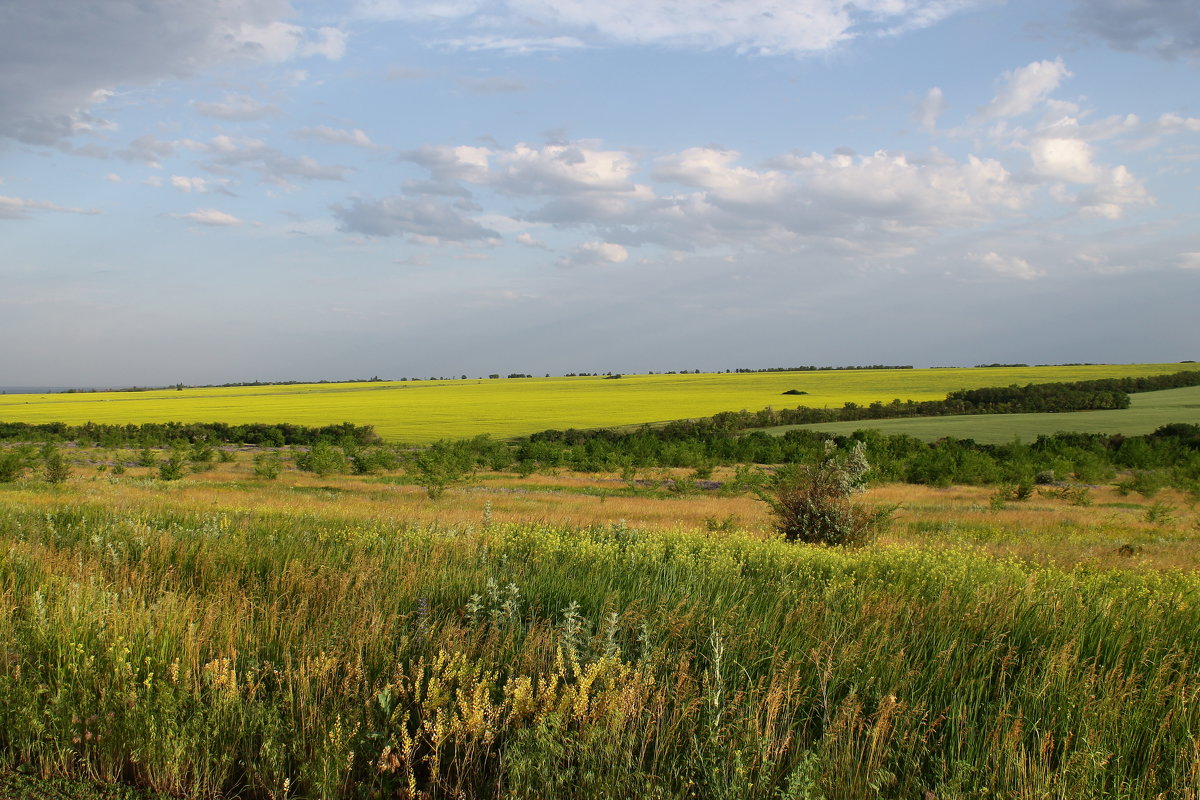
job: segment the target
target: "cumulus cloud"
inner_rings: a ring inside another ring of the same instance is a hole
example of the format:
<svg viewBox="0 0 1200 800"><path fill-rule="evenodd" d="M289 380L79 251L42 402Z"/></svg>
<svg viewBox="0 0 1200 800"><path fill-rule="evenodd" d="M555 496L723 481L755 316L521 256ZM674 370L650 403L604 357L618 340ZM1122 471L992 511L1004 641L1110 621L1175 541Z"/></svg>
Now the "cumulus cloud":
<svg viewBox="0 0 1200 800"><path fill-rule="evenodd" d="M1061 58L1051 61L1047 60L1031 63L1027 66L1004 73L1000 80L997 93L990 102L979 110L977 117L983 120L1017 116L1027 113L1046 100L1065 78L1072 77Z"/></svg>
<svg viewBox="0 0 1200 800"><path fill-rule="evenodd" d="M236 94L226 95L221 102L212 103L196 101L192 103L193 108L200 114L228 121L249 121L258 120L277 115L281 113L280 109L274 105L261 103L246 95Z"/></svg>
<svg viewBox="0 0 1200 800"><path fill-rule="evenodd" d="M528 232L521 232L516 238L517 242L528 247L540 249L549 249L548 245L537 239L531 234Z"/></svg>
<svg viewBox="0 0 1200 800"><path fill-rule="evenodd" d="M653 243L679 251L732 246L789 253L815 247L888 257L910 253L915 243L949 228L966 228L1020 213L1032 200L1037 184L1015 179L997 160L972 156L961 162L936 151L924 156L879 151L870 155L787 154L771 159L764 168L744 165L738 151L697 146L644 163L629 153L589 141L536 146L522 143L508 149L441 146L409 152L406 159L423 165L433 174L435 186L460 186L465 183L511 197L535 199L540 204L524 212L523 220L593 230L605 242L625 246ZM571 264L595 259L597 254L582 250L566 258ZM638 178L648 170L657 190Z"/></svg>
<svg viewBox="0 0 1200 800"><path fill-rule="evenodd" d="M1030 155L1033 165L1034 171L1043 176L1072 183L1092 183L1100 180L1102 171L1093 161L1093 147L1083 139L1051 136L1034 139L1030 149Z"/></svg>
<svg viewBox="0 0 1200 800"><path fill-rule="evenodd" d="M1200 59L1200 15L1193 0L1076 0L1073 15L1074 22L1085 32L1101 39L1115 49L1126 51L1147 51L1169 59L1180 58L1195 60Z"/></svg>
<svg viewBox="0 0 1200 800"><path fill-rule="evenodd" d="M87 209L63 206L47 201L40 201L8 196L0 196L0 219L25 219L30 217L30 210L41 210L86 215L97 215L101 213L98 209Z"/></svg>
<svg viewBox="0 0 1200 800"><path fill-rule="evenodd" d="M287 0L225 0L200 3L189 0L159 0L134 4L120 0L40 0L0 4L0 134L32 144L53 145L103 124L94 114L116 87L144 85L194 74L216 63L232 60L283 60L308 56L341 57L345 37L338 29L322 28L314 31L283 21L293 12Z"/></svg>
<svg viewBox="0 0 1200 800"><path fill-rule="evenodd" d="M428 169L435 179L443 181L461 180L473 183L485 183L490 179L489 162L491 150L484 147L466 146L439 146L426 146L399 154L402 160L410 161Z"/></svg>
<svg viewBox="0 0 1200 800"><path fill-rule="evenodd" d="M1023 280L1032 280L1046 276L1044 271L1033 266L1029 261L1022 257L1010 255L1003 255L994 251L990 251L985 253L972 255L972 260L996 275Z"/></svg>
<svg viewBox="0 0 1200 800"><path fill-rule="evenodd" d="M603 264L621 264L628 260L629 254L626 248L618 244L599 241L589 241L581 245L572 253L559 260L559 264L563 266L579 266Z"/></svg>
<svg viewBox="0 0 1200 800"><path fill-rule="evenodd" d="M232 215L214 208L201 208L192 212L170 215L175 218L210 227L235 227L245 224L244 221Z"/></svg>
<svg viewBox="0 0 1200 800"><path fill-rule="evenodd" d="M707 190L710 196L725 201L749 203L776 203L792 189L792 185L780 173L773 171L757 171L733 164L741 155L735 151L703 147L695 147L658 159L653 175L656 179Z"/></svg>
<svg viewBox="0 0 1200 800"><path fill-rule="evenodd" d="M471 0L360 0L358 14L371 18L423 22L463 21L489 32L446 41L448 45L472 49L501 49L522 53L579 46L589 42L683 47L707 49L726 48L754 54L798 54L825 51L863 35L887 35L928 26L975 3L971 0L865 0L852 4L823 0L701 0L684 4L662 0L611 0L602 4L585 0L502 0L485 4Z"/></svg>
<svg viewBox="0 0 1200 800"><path fill-rule="evenodd" d="M439 241L461 242L499 239L500 235L469 218L452 206L428 197L414 198L395 196L376 200L352 198L345 204L335 204L331 209L342 231L380 237L407 235L424 242Z"/></svg>
<svg viewBox="0 0 1200 800"><path fill-rule="evenodd" d="M186 193L197 192L201 193L207 191L206 185L207 183L206 179L199 177L171 176L170 181L171 186Z"/></svg>

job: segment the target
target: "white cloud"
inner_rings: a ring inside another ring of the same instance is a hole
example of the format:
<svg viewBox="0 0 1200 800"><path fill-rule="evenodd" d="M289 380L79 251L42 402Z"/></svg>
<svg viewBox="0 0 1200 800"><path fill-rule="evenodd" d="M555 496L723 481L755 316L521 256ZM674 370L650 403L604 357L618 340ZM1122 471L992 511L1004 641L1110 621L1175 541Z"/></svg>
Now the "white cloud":
<svg viewBox="0 0 1200 800"><path fill-rule="evenodd" d="M501 237L496 231L485 228L451 205L429 198L412 198L398 196L374 200L351 198L346 205L337 204L332 207L333 215L340 221L339 230L381 237L406 235L418 242L429 243L440 241L463 242L475 240L497 240Z"/></svg>
<svg viewBox="0 0 1200 800"><path fill-rule="evenodd" d="M496 166L493 182L505 192L516 194L542 194L574 190L637 193L638 189L631 179L638 166L627 153L619 150L601 150L596 142L582 141L568 144L555 144L539 147L522 143L495 156Z"/></svg>
<svg viewBox="0 0 1200 800"><path fill-rule="evenodd" d="M378 149L379 145L375 144L363 130L357 129L348 130L342 129L336 129L323 125L301 129L295 132L294 136L330 144L348 145L368 149Z"/></svg>
<svg viewBox="0 0 1200 800"><path fill-rule="evenodd" d="M486 3L469 0L360 0L357 11L363 17L414 22L464 22L474 29L487 31L442 42L455 48L504 50L521 53L580 46L591 42L682 47L705 49L727 48L754 54L798 54L825 51L863 35L890 35L928 26L949 15L976 4L973 0L865 0L852 4L828 0L695 0L685 3L674 0L609 0L603 4L587 0L498 0Z"/></svg>
<svg viewBox="0 0 1200 800"><path fill-rule="evenodd" d="M501 51L516 55L524 55L585 47L584 42L577 38L568 36L546 37L524 37L478 35L444 40L437 43L451 50L484 51Z"/></svg>
<svg viewBox="0 0 1200 800"><path fill-rule="evenodd" d="M543 242L537 239L528 232L522 232L516 237L516 241L528 247L542 249L549 249L549 247Z"/></svg>
<svg viewBox="0 0 1200 800"><path fill-rule="evenodd" d="M171 176L170 181L171 186L186 193L196 192L203 193L208 191L206 178L200 177Z"/></svg>
<svg viewBox="0 0 1200 800"><path fill-rule="evenodd" d="M1177 263L1180 268L1185 269L1200 270L1200 252L1187 252L1180 253L1177 259Z"/></svg>
<svg viewBox="0 0 1200 800"><path fill-rule="evenodd" d="M659 159L653 174L656 179L708 190L709 196L728 201L747 203L775 203L794 188L781 174L773 171L759 172L732 164L741 156L736 151L694 147Z"/></svg>
<svg viewBox="0 0 1200 800"><path fill-rule="evenodd" d="M1072 77L1061 58L1051 61L1038 61L1018 69L1005 72L1001 78L999 90L990 103L980 109L977 115L979 119L986 120L1017 116L1027 113L1046 100L1065 78Z"/></svg>
<svg viewBox="0 0 1200 800"><path fill-rule="evenodd" d="M170 215L175 218L211 227L235 227L245 224L243 220L225 212L211 208L202 208L188 213Z"/></svg>
<svg viewBox="0 0 1200 800"><path fill-rule="evenodd" d="M1090 188L1081 192L1077 199L1084 216L1118 219L1122 216L1126 206L1137 205L1151 205L1155 201L1147 189L1123 166L1118 166L1106 172L1103 179Z"/></svg>
<svg viewBox="0 0 1200 800"><path fill-rule="evenodd" d="M222 102L212 103L195 101L191 104L197 112L204 115L228 121L249 121L262 119L280 114L280 110L276 105L260 103L247 95L232 94L226 96Z"/></svg>
<svg viewBox="0 0 1200 800"><path fill-rule="evenodd" d="M942 90L936 87L930 88L919 105L916 115L919 124L925 132L932 134L936 132L938 119L945 110L945 104Z"/></svg>
<svg viewBox="0 0 1200 800"><path fill-rule="evenodd" d="M972 254L972 259L995 274L1006 277L1024 280L1033 280L1045 276L1045 271L1034 267L1027 259L1017 256L1005 255L992 251L981 254Z"/></svg>
<svg viewBox="0 0 1200 800"><path fill-rule="evenodd" d="M101 213L98 209L87 209L63 206L47 201L40 201L8 196L0 196L0 219L25 219L30 217L29 210L42 210L85 215L97 215Z"/></svg>
<svg viewBox="0 0 1200 800"><path fill-rule="evenodd" d="M110 172L105 175L106 180L111 182L118 183L122 182L121 176L112 172Z"/></svg>
<svg viewBox="0 0 1200 800"><path fill-rule="evenodd" d="M486 183L490 178L489 158L492 151L487 148L470 146L425 146L415 150L402 153L401 158L418 164L429 170L435 179L443 181L462 180L472 183Z"/></svg>
<svg viewBox="0 0 1200 800"><path fill-rule="evenodd" d="M1101 179L1102 170L1093 163L1093 147L1082 139L1059 137L1036 138L1030 148L1030 155L1035 172L1042 176L1071 183L1093 183Z"/></svg>
<svg viewBox="0 0 1200 800"><path fill-rule="evenodd" d="M240 168L252 169L258 173L262 182L288 189L296 188L291 184L291 179L335 181L342 181L355 170L351 167L333 164L323 164L308 156L292 156L284 153L260 139L243 137L232 137L222 133L205 142L187 139L176 141L174 146L206 155L205 168L219 174L229 174Z"/></svg>
<svg viewBox="0 0 1200 800"><path fill-rule="evenodd" d="M570 256L566 256L559 260L559 264L563 266L579 266L599 264L621 264L628 260L629 254L626 248L618 244L599 241L588 241L579 246Z"/></svg>
<svg viewBox="0 0 1200 800"><path fill-rule="evenodd" d="M246 51L263 60L281 62L296 58L319 55L331 60L340 60L345 52L346 33L336 28L324 27L314 30L307 29L301 26L276 20L265 24L242 23L238 31L238 38Z"/></svg>

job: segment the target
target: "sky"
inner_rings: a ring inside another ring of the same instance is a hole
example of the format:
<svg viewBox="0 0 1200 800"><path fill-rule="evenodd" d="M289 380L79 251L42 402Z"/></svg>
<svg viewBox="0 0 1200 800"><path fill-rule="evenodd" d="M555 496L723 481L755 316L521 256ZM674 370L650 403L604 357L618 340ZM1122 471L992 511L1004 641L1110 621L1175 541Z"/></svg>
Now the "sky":
<svg viewBox="0 0 1200 800"><path fill-rule="evenodd" d="M1200 358L1200 5L1191 0L859 0L332 0L0 0L0 385L152 385L246 381L732 369L799 365L1161 362Z"/></svg>

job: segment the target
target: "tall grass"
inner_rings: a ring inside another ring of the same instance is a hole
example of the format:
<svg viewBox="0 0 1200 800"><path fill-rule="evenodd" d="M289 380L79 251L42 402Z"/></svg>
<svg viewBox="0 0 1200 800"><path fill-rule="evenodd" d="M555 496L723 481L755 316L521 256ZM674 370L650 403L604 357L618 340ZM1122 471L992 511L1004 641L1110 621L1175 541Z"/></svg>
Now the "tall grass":
<svg viewBox="0 0 1200 800"><path fill-rule="evenodd" d="M624 526L422 525L235 512L122 510L98 504L0 507L0 760L49 774L128 782L183 796L268 798L411 797L911 798L916 797L1195 798L1200 787L1200 581L1196 575L1037 568L963 549L879 548L849 553L727 535L641 531Z"/></svg>

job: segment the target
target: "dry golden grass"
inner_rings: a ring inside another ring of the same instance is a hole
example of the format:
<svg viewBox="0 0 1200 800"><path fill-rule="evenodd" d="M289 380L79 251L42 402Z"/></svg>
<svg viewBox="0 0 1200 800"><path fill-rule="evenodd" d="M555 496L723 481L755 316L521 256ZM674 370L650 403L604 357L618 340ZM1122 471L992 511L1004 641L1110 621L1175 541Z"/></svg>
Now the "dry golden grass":
<svg viewBox="0 0 1200 800"><path fill-rule="evenodd" d="M400 521L447 526L478 526L486 522L577 526L622 524L637 528L706 531L716 536L733 529L766 538L774 535L766 506L750 494L733 495L711 490L676 495L659 487L664 480L688 477L688 470L653 470L640 473L635 487L615 474L582 474L565 471L524 477L505 473L479 473L469 484L454 487L433 501L420 486L409 484L401 473L379 476L332 475L321 477L288 468L277 482L255 479L247 452L232 464L215 463L211 469L171 482L158 480L156 468L131 467L121 478L95 469L99 454L76 450L74 476L66 486L52 491L35 481L9 486L0 494L0 501L29 506L57 506L66 497L133 512L206 511L247 512L351 521ZM1111 486L1088 487L1090 505L1073 505L1044 486L1026 501L994 502L995 488L964 486L940 488L906 484L873 487L863 499L868 504L898 506L891 529L880 539L883 545L921 544L933 547L975 547L991 555L1068 568L1078 565L1139 570L1200 569L1200 517L1195 502L1179 492L1165 489L1150 499L1134 494L1122 496ZM733 471L717 469L712 479L726 481ZM1147 516L1157 507L1160 519L1152 523Z"/></svg>

